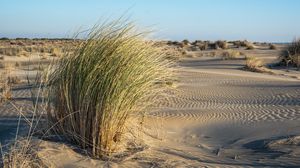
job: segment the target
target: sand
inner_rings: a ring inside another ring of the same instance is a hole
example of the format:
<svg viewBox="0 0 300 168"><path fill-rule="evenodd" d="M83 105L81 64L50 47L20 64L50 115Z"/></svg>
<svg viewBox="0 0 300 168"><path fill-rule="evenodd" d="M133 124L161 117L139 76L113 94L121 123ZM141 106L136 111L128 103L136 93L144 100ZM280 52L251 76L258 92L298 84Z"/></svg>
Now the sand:
<svg viewBox="0 0 300 168"><path fill-rule="evenodd" d="M43 162L54 167L300 167L300 73L296 71L287 72L281 69L275 70L275 74L249 72L242 69L246 61L241 59L233 60L223 60L217 57L194 57L181 60L177 69L178 82L176 84L176 90L169 92L170 98L160 102L159 107L152 110L147 114L144 131L141 137L144 143L143 148L127 154L117 160L102 161L88 157L73 146L65 143L38 140L40 147L38 154ZM0 135L2 142L9 139L2 135L13 134L18 113L7 104L0 109ZM278 51L253 50L249 51L268 62L274 61L276 57L274 53ZM28 91L24 87L13 92L15 96L23 97L24 99L15 99L14 103L27 104Z"/></svg>

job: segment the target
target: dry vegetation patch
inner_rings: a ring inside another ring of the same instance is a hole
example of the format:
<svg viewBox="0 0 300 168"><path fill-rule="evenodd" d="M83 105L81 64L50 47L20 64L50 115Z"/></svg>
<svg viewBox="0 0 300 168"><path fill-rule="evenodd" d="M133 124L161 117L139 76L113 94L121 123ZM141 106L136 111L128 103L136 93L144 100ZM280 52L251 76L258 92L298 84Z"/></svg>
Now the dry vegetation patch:
<svg viewBox="0 0 300 168"><path fill-rule="evenodd" d="M228 48L228 43L225 41L224 41L218 40L220 41L216 41L215 43L217 47L217 48L226 49Z"/></svg>
<svg viewBox="0 0 300 168"><path fill-rule="evenodd" d="M240 56L244 54L238 51L234 50L229 49L231 50L224 51L222 54L222 58L225 60L229 60L236 59Z"/></svg>
<svg viewBox="0 0 300 168"><path fill-rule="evenodd" d="M14 83L17 79L12 78L10 75L10 71L11 70L7 69L0 75L0 102L4 102L12 99L12 87L13 81Z"/></svg>
<svg viewBox="0 0 300 168"><path fill-rule="evenodd" d="M246 59L246 64L244 68L246 70L254 72L267 73L268 73L272 74L273 72L268 69L263 65L262 60L259 59L253 56L247 56Z"/></svg>
<svg viewBox="0 0 300 168"><path fill-rule="evenodd" d="M245 45L247 50L254 50L255 48L254 44L249 42L248 41Z"/></svg>
<svg viewBox="0 0 300 168"><path fill-rule="evenodd" d="M273 44L270 44L269 47L269 49L274 50L278 49L277 48L277 46Z"/></svg>
<svg viewBox="0 0 300 168"><path fill-rule="evenodd" d="M287 49L282 50L280 56L279 55L280 63L282 63L288 67L289 65L296 66L299 71L300 69L300 39L296 39L285 48Z"/></svg>

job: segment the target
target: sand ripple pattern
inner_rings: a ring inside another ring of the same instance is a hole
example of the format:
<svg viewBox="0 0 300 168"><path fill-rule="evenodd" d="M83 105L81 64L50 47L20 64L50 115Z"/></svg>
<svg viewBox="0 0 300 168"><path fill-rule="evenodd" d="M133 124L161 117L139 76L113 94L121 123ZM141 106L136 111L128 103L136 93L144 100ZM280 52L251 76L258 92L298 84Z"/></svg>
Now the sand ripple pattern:
<svg viewBox="0 0 300 168"><path fill-rule="evenodd" d="M12 90L12 100L5 102L0 106L0 119L7 118L7 117L12 118L18 118L20 115L21 112L24 116L28 117L32 116L32 115L34 111L34 105L36 101L36 99L32 99L32 93L35 94L37 93L37 89L33 88L30 86L17 86L19 87L14 87Z"/></svg>
<svg viewBox="0 0 300 168"><path fill-rule="evenodd" d="M163 117L169 119L198 120L207 121L224 120L237 121L247 123L266 121L300 120L300 84L299 82L260 78L214 74L198 71L181 70L179 79L180 83L176 91L170 93L171 97L159 103L159 109L151 113L153 115Z"/></svg>

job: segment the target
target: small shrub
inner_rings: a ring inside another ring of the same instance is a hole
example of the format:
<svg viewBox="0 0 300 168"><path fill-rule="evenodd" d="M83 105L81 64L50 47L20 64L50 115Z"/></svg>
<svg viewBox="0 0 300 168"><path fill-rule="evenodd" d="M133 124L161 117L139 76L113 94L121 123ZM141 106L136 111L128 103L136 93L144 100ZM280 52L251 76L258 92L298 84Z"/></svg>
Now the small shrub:
<svg viewBox="0 0 300 168"><path fill-rule="evenodd" d="M280 62L284 63L287 67L290 64L296 66L297 66L298 71L300 68L300 39L295 39L294 41L287 46L285 50L282 51L279 57L280 58Z"/></svg>
<svg viewBox="0 0 300 168"><path fill-rule="evenodd" d="M241 41L233 41L233 45L237 47L235 48L240 48L241 46Z"/></svg>
<svg viewBox="0 0 300 168"><path fill-rule="evenodd" d="M0 54L8 56L16 56L20 54L18 53L21 53L23 51L22 48L17 47L13 46L15 47L5 48L1 48L0 50Z"/></svg>
<svg viewBox="0 0 300 168"><path fill-rule="evenodd" d="M221 48L215 43L210 43L208 44L209 48L218 50L219 49Z"/></svg>
<svg viewBox="0 0 300 168"><path fill-rule="evenodd" d="M51 56L56 57L58 57L62 55L61 49L57 48L51 48L50 50Z"/></svg>
<svg viewBox="0 0 300 168"><path fill-rule="evenodd" d="M189 45L191 43L186 39L181 42L185 45Z"/></svg>
<svg viewBox="0 0 300 168"><path fill-rule="evenodd" d="M172 45L179 46L180 46L181 43L177 41L173 41L172 44Z"/></svg>
<svg viewBox="0 0 300 168"><path fill-rule="evenodd" d="M175 47L165 47L164 50L166 57L166 59L172 60L176 60L175 61L180 59L181 58L185 55L186 55L186 51L181 48Z"/></svg>
<svg viewBox="0 0 300 168"><path fill-rule="evenodd" d="M240 46L243 47L247 47L250 42L249 42L246 40L242 41L238 41L240 42Z"/></svg>
<svg viewBox="0 0 300 168"><path fill-rule="evenodd" d="M198 46L200 49L201 50L207 50L208 48L208 43L204 42L203 43L199 43Z"/></svg>
<svg viewBox="0 0 300 168"><path fill-rule="evenodd" d="M259 59L253 56L249 56L251 57L246 57L246 64L245 69L250 70L248 71L258 72L262 72L262 71L261 67L263 66L262 63L263 62Z"/></svg>
<svg viewBox="0 0 300 168"><path fill-rule="evenodd" d="M277 46L273 44L270 44L269 49L274 50L278 49L277 48Z"/></svg>
<svg viewBox="0 0 300 168"><path fill-rule="evenodd" d="M4 102L10 100L11 100L12 96L12 92L11 87L12 89L12 84L9 80L10 74L9 70L6 69L5 72L2 73L0 77L1 77L0 80L0 102Z"/></svg>
<svg viewBox="0 0 300 168"><path fill-rule="evenodd" d="M297 69L300 70L300 39L296 39L289 45L287 50L288 50L291 56L291 63L296 66L297 66Z"/></svg>
<svg viewBox="0 0 300 168"><path fill-rule="evenodd" d="M253 44L249 42L246 44L246 48L247 50L251 50L255 49L255 48L254 44Z"/></svg>
<svg viewBox="0 0 300 168"><path fill-rule="evenodd" d="M192 46L191 49L193 51L200 51L200 48L197 46Z"/></svg>
<svg viewBox="0 0 300 168"><path fill-rule="evenodd" d="M1 39L0 37L0 40L8 40L10 39L6 37L2 37Z"/></svg>
<svg viewBox="0 0 300 168"><path fill-rule="evenodd" d="M216 44L219 48L226 49L228 48L228 43L225 41L218 40L220 41L216 41Z"/></svg>
<svg viewBox="0 0 300 168"><path fill-rule="evenodd" d="M233 50L226 50L228 51L224 51L222 54L222 58L224 59L227 60L235 59L241 55L239 51Z"/></svg>
<svg viewBox="0 0 300 168"><path fill-rule="evenodd" d="M279 64L284 64L282 65L286 66L287 69L289 65L292 64L292 57L289 52L288 50L282 50L279 56L279 61L280 59Z"/></svg>

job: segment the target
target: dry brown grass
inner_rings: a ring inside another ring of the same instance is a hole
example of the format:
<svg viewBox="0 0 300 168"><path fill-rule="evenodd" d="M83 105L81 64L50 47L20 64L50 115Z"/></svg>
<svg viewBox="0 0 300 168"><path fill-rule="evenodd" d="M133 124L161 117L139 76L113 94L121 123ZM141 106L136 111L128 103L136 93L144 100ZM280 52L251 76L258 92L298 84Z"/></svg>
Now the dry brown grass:
<svg viewBox="0 0 300 168"><path fill-rule="evenodd" d="M247 42L246 45L246 49L249 50L254 50L255 48L254 44L249 42Z"/></svg>
<svg viewBox="0 0 300 168"><path fill-rule="evenodd" d="M270 44L269 47L269 49L274 50L278 49L277 48L277 46L273 44Z"/></svg>
<svg viewBox="0 0 300 168"><path fill-rule="evenodd" d="M42 85L43 81L38 79L42 79L41 74L37 74L36 78L35 83L27 82L39 88L31 90L32 104L32 110L28 111L23 111L23 107L16 106L16 104L12 101L8 101L14 109L18 111L19 115L19 119L16 132L15 139L10 143L5 145L7 149L5 151L1 150L2 159L2 163L0 163L5 168L37 168L48 167L42 163L37 153L39 146L39 142L32 136L37 132L41 132L40 128L40 124L44 124L44 122L39 122L45 114L39 107L43 106L44 107L48 107L42 104L46 102L43 98L42 93ZM7 75L9 83L15 83L13 77ZM21 120L25 120L28 126L21 124ZM33 114L29 117L27 117L27 113ZM21 127L26 129L22 131L19 131ZM2 147L0 143L0 149L4 149Z"/></svg>
<svg viewBox="0 0 300 168"><path fill-rule="evenodd" d="M164 47L164 49L163 49L166 55L166 59L177 61L184 57L186 55L186 51L184 49L177 47Z"/></svg>
<svg viewBox="0 0 300 168"><path fill-rule="evenodd" d="M290 55L291 59L291 63L295 65L295 67L296 65L299 71L300 69L300 39L295 39L287 48L288 51Z"/></svg>
<svg viewBox="0 0 300 168"><path fill-rule="evenodd" d="M292 58L292 63L296 65L294 66L297 66L297 69L300 70L300 54L296 55L294 55L290 58Z"/></svg>
<svg viewBox="0 0 300 168"><path fill-rule="evenodd" d="M229 50L222 52L222 55L221 55L224 60L229 60L236 59L240 56L242 55L239 51L233 50L229 49L231 50Z"/></svg>
<svg viewBox="0 0 300 168"><path fill-rule="evenodd" d="M218 47L222 49L227 49L228 47L228 43L226 41L222 41L220 40L215 42Z"/></svg>
<svg viewBox="0 0 300 168"><path fill-rule="evenodd" d="M253 72L264 72L264 70L263 65L261 60L253 56L248 56L250 57L246 57L246 62L245 69Z"/></svg>
<svg viewBox="0 0 300 168"><path fill-rule="evenodd" d="M294 41L287 46L285 50L282 51L279 57L280 61L281 62L285 64L288 68L289 63L290 64L297 67L298 70L300 70L300 39L295 39Z"/></svg>
<svg viewBox="0 0 300 168"><path fill-rule="evenodd" d="M60 48L51 48L51 51L50 49L51 56L56 57L58 57L62 55L62 52Z"/></svg>
<svg viewBox="0 0 300 168"><path fill-rule="evenodd" d="M63 49L67 49L71 51L83 41L81 40L67 40L59 39L55 40L47 39L34 39L32 40L19 38L21 39L15 40L0 40L0 55L11 56L23 56L27 57L31 55L32 54L41 54L43 53L48 54L54 56L60 56L63 51L64 53Z"/></svg>
<svg viewBox="0 0 300 168"><path fill-rule="evenodd" d="M5 69L5 71L1 74L0 79L0 102L4 102L12 99L12 84L10 78L11 78L10 75L10 71L9 69Z"/></svg>
<svg viewBox="0 0 300 168"><path fill-rule="evenodd" d="M236 48L240 48L242 44L241 41L234 41L232 42L235 47L236 45Z"/></svg>
<svg viewBox="0 0 300 168"><path fill-rule="evenodd" d="M36 143L32 143L32 140L29 140L25 138L23 139L17 139L12 145L9 150L9 153L4 154L3 159L2 157L3 163L3 167L6 168L41 168L45 167L40 160L36 153L37 149Z"/></svg>
<svg viewBox="0 0 300 168"><path fill-rule="evenodd" d="M185 46L190 44L189 40L186 39L182 41L182 44L185 45Z"/></svg>
<svg viewBox="0 0 300 168"><path fill-rule="evenodd" d="M20 54L23 50L21 47L15 47L3 48L4 47L0 48L0 54L3 55L12 56L16 56Z"/></svg>

